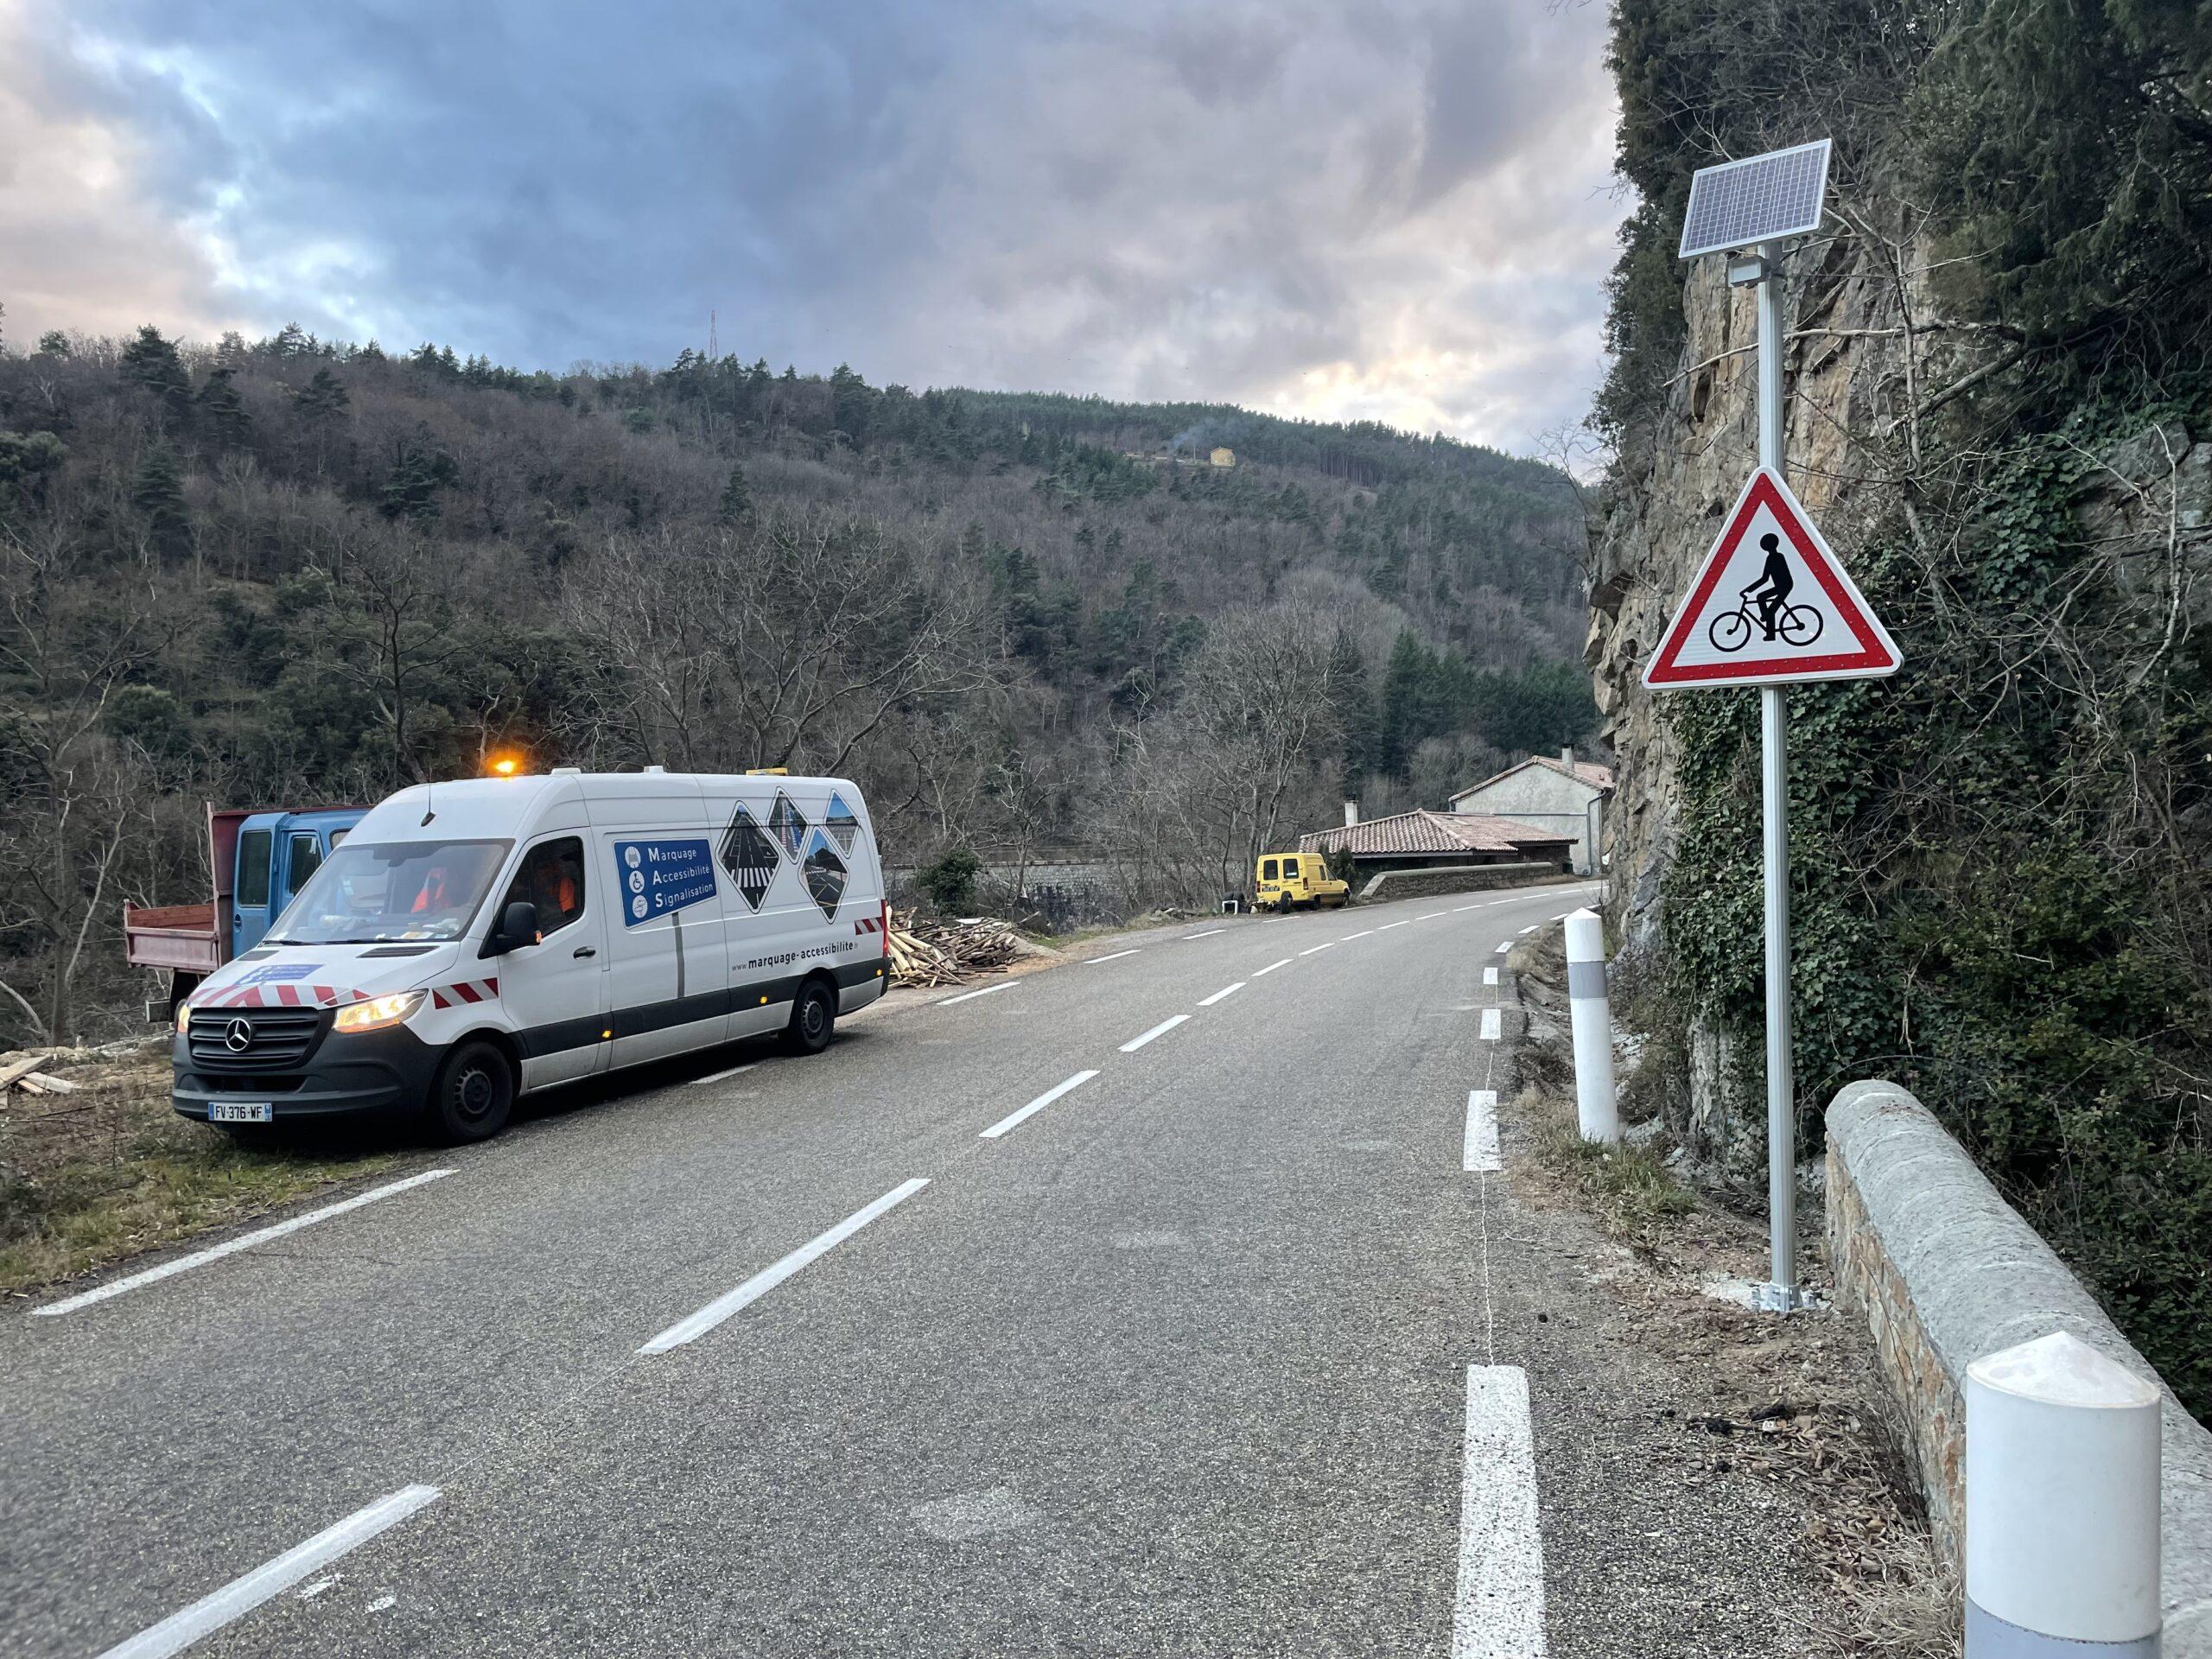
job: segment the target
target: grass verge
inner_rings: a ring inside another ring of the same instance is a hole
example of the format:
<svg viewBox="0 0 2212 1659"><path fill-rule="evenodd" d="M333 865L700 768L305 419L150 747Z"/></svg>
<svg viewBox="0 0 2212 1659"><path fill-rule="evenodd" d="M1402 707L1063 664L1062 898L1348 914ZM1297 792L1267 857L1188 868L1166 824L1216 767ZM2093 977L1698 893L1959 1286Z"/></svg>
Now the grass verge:
<svg viewBox="0 0 2212 1659"><path fill-rule="evenodd" d="M397 1160L394 1152L340 1147L321 1156L301 1147L266 1149L235 1144L219 1132L177 1116L168 1107L168 1064L164 1058L55 1069L78 1089L67 1095L0 1096L0 1294L16 1295L270 1211L332 1184L385 1168Z"/></svg>

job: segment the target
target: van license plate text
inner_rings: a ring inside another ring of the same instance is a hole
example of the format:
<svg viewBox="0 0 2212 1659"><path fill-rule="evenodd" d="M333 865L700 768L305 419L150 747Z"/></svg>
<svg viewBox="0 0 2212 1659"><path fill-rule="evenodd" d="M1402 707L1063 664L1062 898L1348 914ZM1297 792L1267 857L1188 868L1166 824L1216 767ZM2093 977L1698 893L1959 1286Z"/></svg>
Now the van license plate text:
<svg viewBox="0 0 2212 1659"><path fill-rule="evenodd" d="M272 1119L272 1107L270 1103L211 1103L208 1119L212 1122L270 1122Z"/></svg>

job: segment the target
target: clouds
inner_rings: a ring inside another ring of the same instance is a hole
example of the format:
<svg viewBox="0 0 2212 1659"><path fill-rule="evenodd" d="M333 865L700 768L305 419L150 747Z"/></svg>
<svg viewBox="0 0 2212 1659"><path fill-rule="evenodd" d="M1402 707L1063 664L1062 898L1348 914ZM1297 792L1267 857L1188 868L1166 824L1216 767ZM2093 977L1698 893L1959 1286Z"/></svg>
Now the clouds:
<svg viewBox="0 0 2212 1659"><path fill-rule="evenodd" d="M1583 407L1598 371L1599 282L1611 258L1611 95L1602 71L1603 8L1519 0L1471 3L1108 3L435 5L424 0L306 7L247 0L92 0L10 14L26 72L0 123L108 149L111 182L77 213L0 177L0 293L12 321L114 327L108 307L200 332L232 315L404 346L427 336L527 365L674 355L717 310L723 347L817 370L849 359L872 378L1236 400L1287 413L1376 417L1515 446ZM76 314L56 270L114 268L132 245L171 275Z"/></svg>

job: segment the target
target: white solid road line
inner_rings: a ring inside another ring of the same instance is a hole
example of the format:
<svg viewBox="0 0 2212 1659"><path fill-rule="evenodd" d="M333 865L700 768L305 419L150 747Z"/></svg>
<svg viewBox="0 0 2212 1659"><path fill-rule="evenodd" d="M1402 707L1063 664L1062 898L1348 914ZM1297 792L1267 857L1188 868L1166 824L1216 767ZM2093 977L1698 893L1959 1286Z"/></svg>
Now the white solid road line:
<svg viewBox="0 0 2212 1659"><path fill-rule="evenodd" d="M1343 942L1347 942L1369 936L1377 930L1367 929L1350 936L1344 936Z"/></svg>
<svg viewBox="0 0 2212 1659"><path fill-rule="evenodd" d="M1225 928L1217 927L1186 936L1182 936L1185 942L1212 936L1229 931Z"/></svg>
<svg viewBox="0 0 2212 1659"><path fill-rule="evenodd" d="M1016 982L1007 981L978 989L962 993L948 998L941 999L935 1006L948 1006L1014 988Z"/></svg>
<svg viewBox="0 0 2212 1659"><path fill-rule="evenodd" d="M1001 1137L1030 1116L1079 1086L1099 1075L1096 1069L1079 1071L982 1132L978 1138L995 1139Z"/></svg>
<svg viewBox="0 0 2212 1659"><path fill-rule="evenodd" d="M1127 1053L1135 1052L1161 1035L1190 1020L1189 1014L1179 1014L1171 1017L1130 1041L1121 1046L1121 1052Z"/></svg>
<svg viewBox="0 0 2212 1659"><path fill-rule="evenodd" d="M1543 1566L1527 1375L1519 1366L1469 1367L1463 1471L1461 1527L1452 1649L1452 1659L1543 1659L1546 1653Z"/></svg>
<svg viewBox="0 0 2212 1659"><path fill-rule="evenodd" d="M1500 1008L1493 1007L1483 1009L1480 1033L1480 1038L1484 1040L1499 1040L1502 1037L1502 1012Z"/></svg>
<svg viewBox="0 0 2212 1659"><path fill-rule="evenodd" d="M690 1087L720 1082L741 1075L755 1068L760 1062L756 1061L740 1065L693 1080Z"/></svg>
<svg viewBox="0 0 2212 1659"><path fill-rule="evenodd" d="M435 1501L441 1496L436 1487L419 1484L406 1487L348 1516L319 1534L105 1653L100 1659L165 1659L253 1610L332 1560L345 1554Z"/></svg>
<svg viewBox="0 0 2212 1659"><path fill-rule="evenodd" d="M1484 984L1487 987L1497 987L1500 982L1500 970L1496 965L1484 969Z"/></svg>
<svg viewBox="0 0 2212 1659"><path fill-rule="evenodd" d="M33 1316L57 1316L192 1269L435 1180L456 1172L441 1167L367 1191L338 1203L241 1236L218 1245L174 1260L31 1311Z"/></svg>
<svg viewBox="0 0 2212 1659"><path fill-rule="evenodd" d="M1495 1172L1502 1169L1496 1113L1497 1094L1494 1090L1476 1090L1469 1091L1466 1122L1463 1144L1463 1169L1471 1172Z"/></svg>
<svg viewBox="0 0 2212 1659"><path fill-rule="evenodd" d="M1329 941L1300 952L1300 956L1309 956L1332 946L1337 941Z"/></svg>
<svg viewBox="0 0 2212 1659"><path fill-rule="evenodd" d="M1248 982L1237 982L1201 1000L1198 1007L1211 1007L1224 1000L1243 988Z"/></svg>
<svg viewBox="0 0 2212 1659"><path fill-rule="evenodd" d="M1084 965L1094 965L1119 959L1138 953L1135 947L1095 958L1086 959Z"/></svg>
<svg viewBox="0 0 2212 1659"><path fill-rule="evenodd" d="M1270 973L1281 967L1291 963L1294 958L1282 958L1263 968L1255 971L1252 976L1255 979Z"/></svg>
<svg viewBox="0 0 2212 1659"><path fill-rule="evenodd" d="M927 1179L913 1179L902 1184L739 1286L652 1338L635 1351L641 1356L660 1354L696 1340L928 1185Z"/></svg>

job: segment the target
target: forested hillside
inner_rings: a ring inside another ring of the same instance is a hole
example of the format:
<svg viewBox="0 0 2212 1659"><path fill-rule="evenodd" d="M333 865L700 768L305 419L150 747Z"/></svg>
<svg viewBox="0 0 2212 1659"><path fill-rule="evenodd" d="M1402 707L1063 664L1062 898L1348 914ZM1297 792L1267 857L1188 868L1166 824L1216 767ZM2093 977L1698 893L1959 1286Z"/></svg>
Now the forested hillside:
<svg viewBox="0 0 2212 1659"><path fill-rule="evenodd" d="M1549 467L1446 440L1262 417L1232 409L873 386L847 367L824 378L685 351L671 366L524 374L429 345L404 356L280 334L187 349L149 327L127 341L50 335L0 357L0 1040L79 1031L138 991L115 968L120 905L197 895L200 803L369 801L414 779L476 772L493 751L520 750L534 765L842 770L869 790L892 856L918 861L954 847L1098 849L1115 861L1129 904L1219 893L1261 844L1333 819L1344 789L1377 810L1440 798L1515 751L1577 740L1595 720L1586 677L1567 664L1585 631L1584 521L1576 487Z"/></svg>
<svg viewBox="0 0 2212 1659"><path fill-rule="evenodd" d="M1912 1086L2086 1275L2198 1414L2212 1403L2212 35L2201 10L2131 0L1621 0L1615 16L1622 170L1639 195L1613 285L1614 371L1599 411L1618 456L1605 489L1592 647L1609 727L1624 753L1616 857L1626 951L1703 1150L1749 1177L1764 1167L1757 713L1750 696L1645 694L1636 678L1665 613L1755 457L1751 300L1726 289L1718 262L1675 259L1688 181L1697 166L1825 135L1837 141L1828 228L1801 243L1788 271L1790 476L1901 643L1906 666L1894 680L1809 688L1790 694L1797 1080L1807 1146L1839 1085L1886 1076Z"/></svg>

